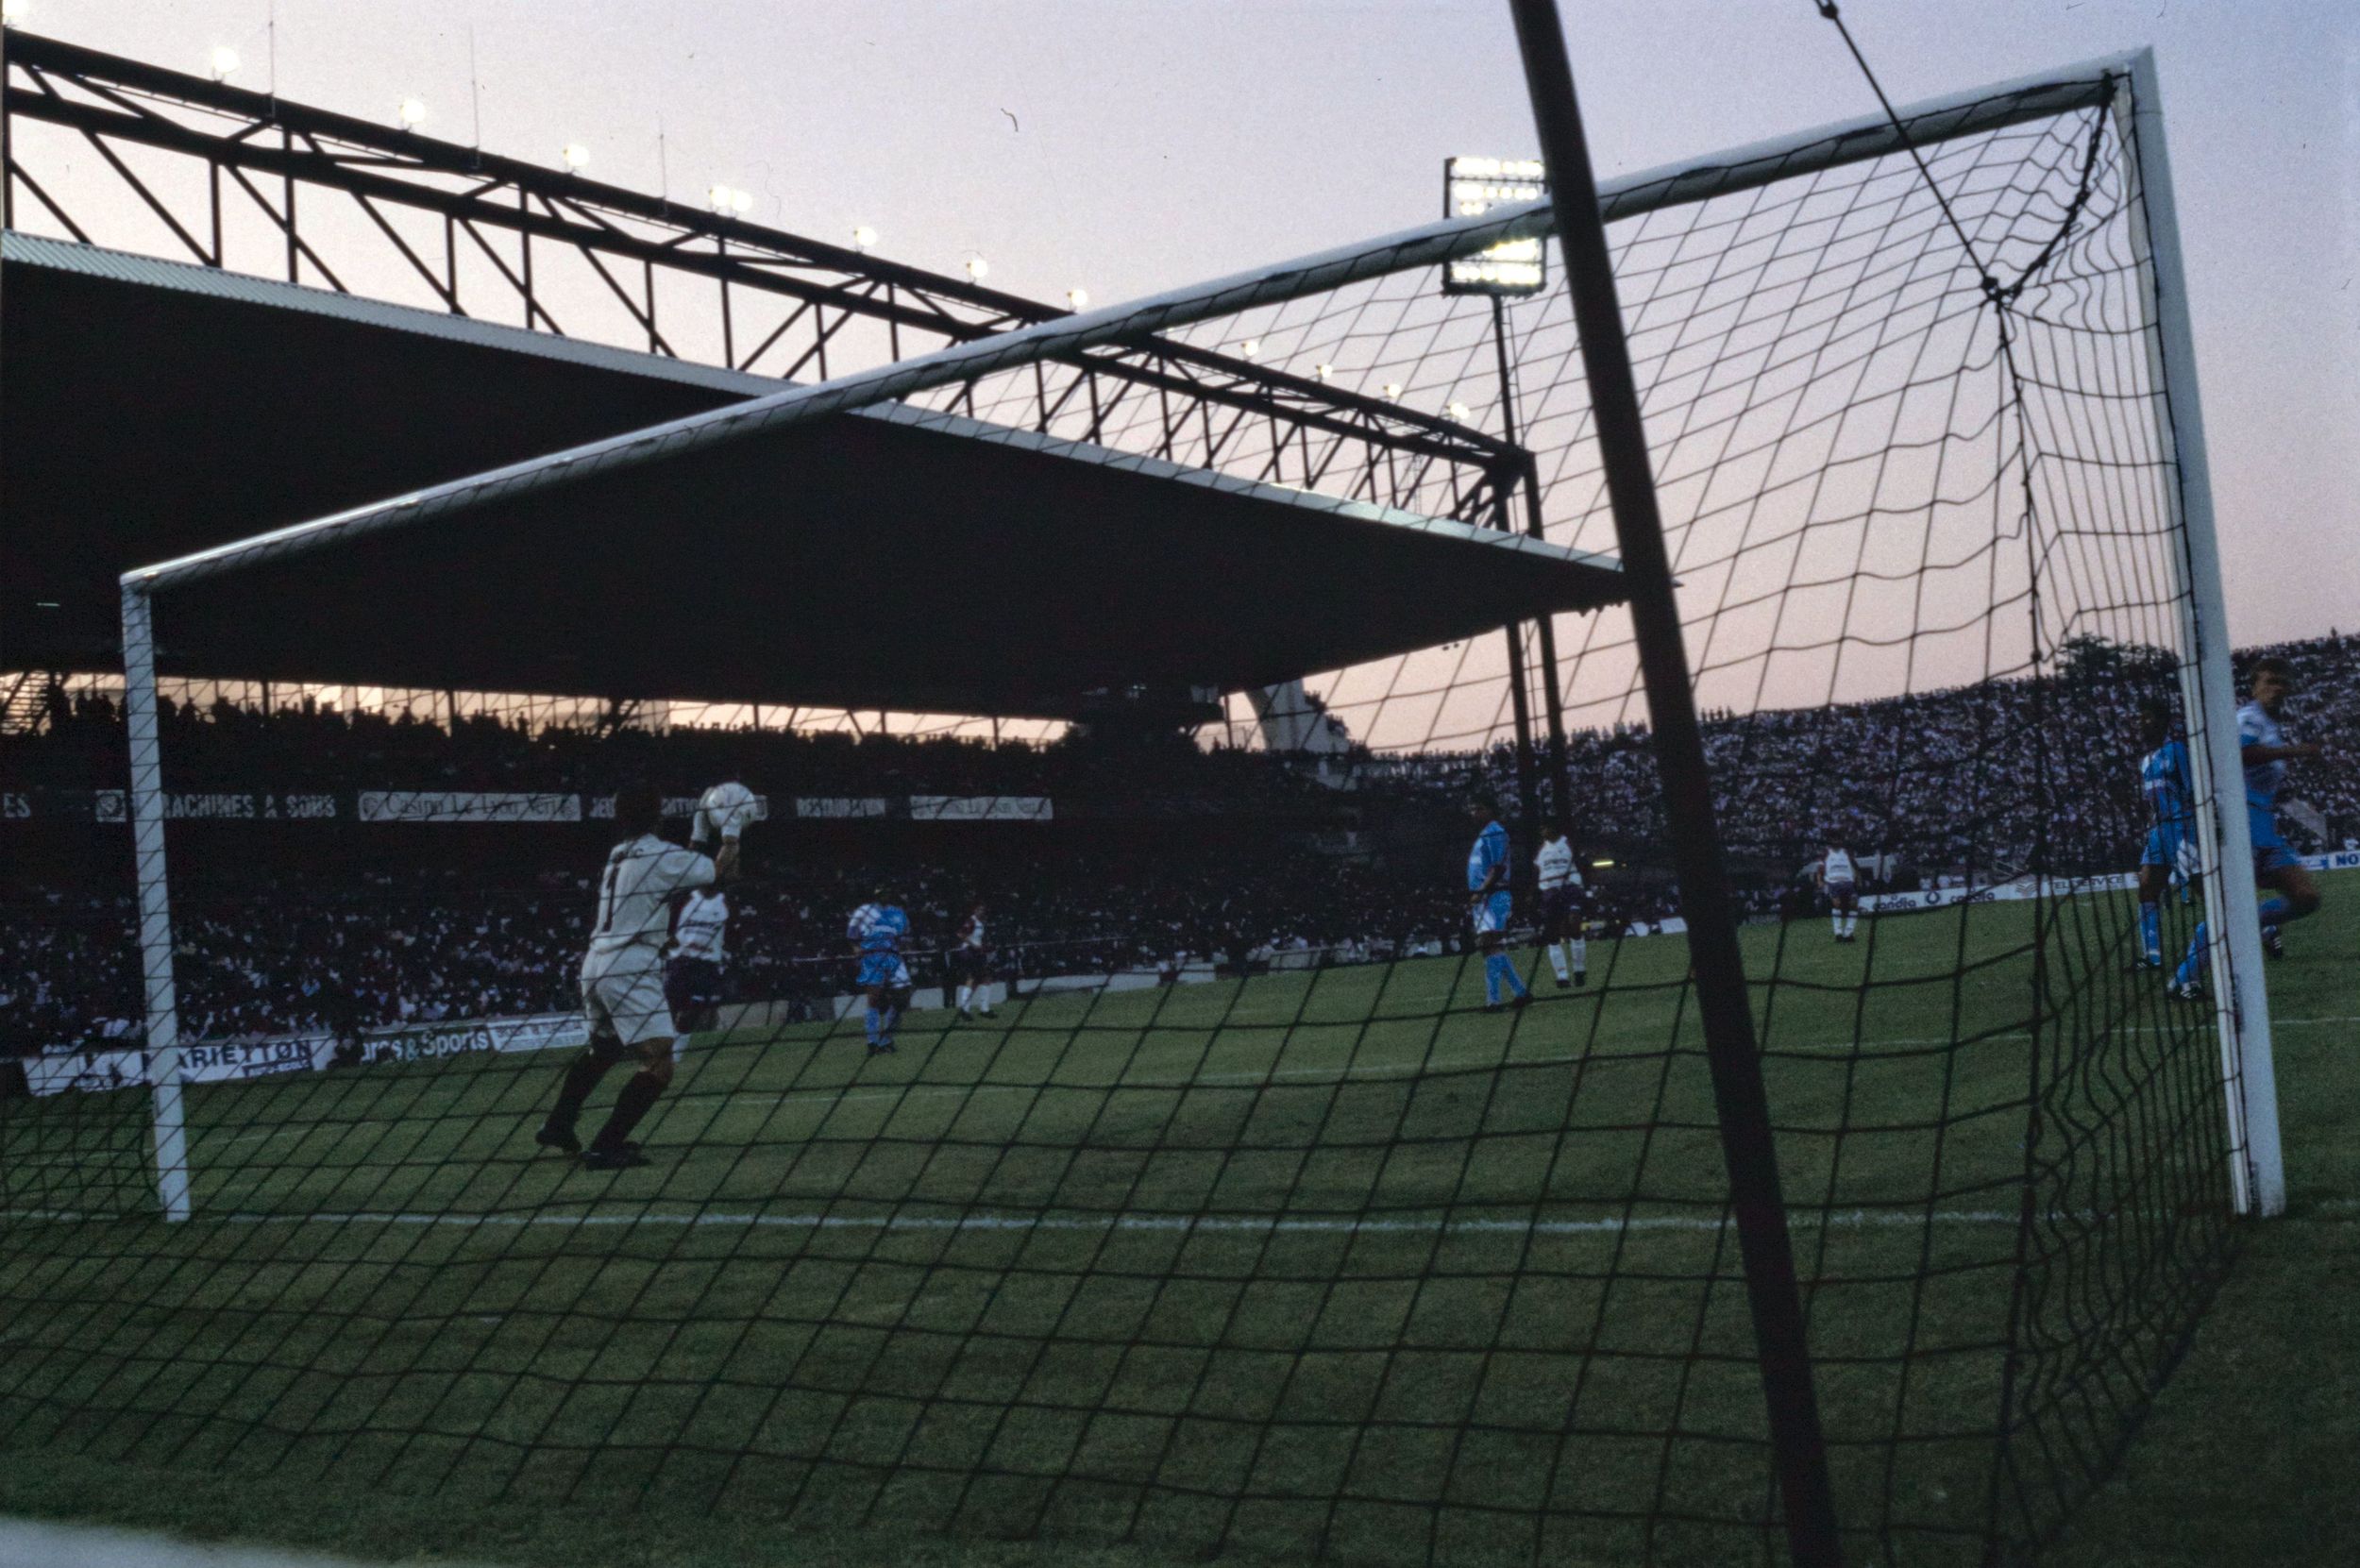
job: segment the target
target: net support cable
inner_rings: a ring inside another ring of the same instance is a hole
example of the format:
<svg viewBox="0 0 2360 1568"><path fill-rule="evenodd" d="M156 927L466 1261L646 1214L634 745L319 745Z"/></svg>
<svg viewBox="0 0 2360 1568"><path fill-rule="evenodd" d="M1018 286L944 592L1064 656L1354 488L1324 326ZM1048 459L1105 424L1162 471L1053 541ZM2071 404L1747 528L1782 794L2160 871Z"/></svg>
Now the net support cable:
<svg viewBox="0 0 2360 1568"><path fill-rule="evenodd" d="M2178 478L2167 497L2181 546L2166 555L2186 652L2178 670L2183 711L2193 717L2189 757L2196 798L2209 804L2195 818L2203 866L2239 868L2252 864L2251 837L2239 789L2224 799L2214 782L2242 780L2234 674L2193 343L2158 81L2151 48L2124 55L2119 64L2129 90L2113 92L2107 103L2120 147L2132 246L2150 265L2139 274L2143 306L2156 329L2146 341L2154 384L2165 389L2162 430L2167 465ZM2285 1191L2256 884L2240 873L2203 878L2202 892L2210 930L2227 935L2212 943L2206 956L2220 1043L2233 1201L2236 1213L2274 1217L2284 1211ZM1912 159L1981 278L1986 298L2002 312L2074 227L2071 215L2014 287L2005 286L1984 267L1921 155ZM1893 108L1834 0L1812 0L1819 13L1833 25L1896 131L1905 113ZM2166 373L2174 363L2192 371L2175 382ZM2090 190L2086 170L2075 211Z"/></svg>

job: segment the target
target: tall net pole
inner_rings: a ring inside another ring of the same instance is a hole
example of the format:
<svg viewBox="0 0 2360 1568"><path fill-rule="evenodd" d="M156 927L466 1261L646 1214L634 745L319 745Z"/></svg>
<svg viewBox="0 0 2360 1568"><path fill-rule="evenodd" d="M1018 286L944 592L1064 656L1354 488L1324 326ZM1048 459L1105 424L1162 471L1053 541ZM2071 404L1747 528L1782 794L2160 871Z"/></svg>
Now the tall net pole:
<svg viewBox="0 0 2360 1568"><path fill-rule="evenodd" d="M1535 622L1547 736L1547 793L1550 801L1544 815L1552 832L1570 833L1570 803L1564 799L1568 786L1564 720L1553 616L1542 616ZM1496 295L1490 301L1504 440L1514 446L1520 439L1514 379L1505 302ZM1515 492L1521 492L1526 513L1526 531L1535 538L1545 538L1540 486L1527 456L1525 468L1502 483L1502 528L1513 528L1509 514ZM1526 821L1527 835L1533 835L1534 822ZM1536 799L1532 811L1539 814L1542 808Z"/></svg>
<svg viewBox="0 0 2360 1568"><path fill-rule="evenodd" d="M1759 1357L1790 1552L1796 1563L1834 1565L1843 1560L1765 1086L1687 657L1655 492L1651 464L1607 239L1555 0L1511 0L1536 125L1546 163L1575 321L1628 592L1635 647L1643 673L1717 1115Z"/></svg>

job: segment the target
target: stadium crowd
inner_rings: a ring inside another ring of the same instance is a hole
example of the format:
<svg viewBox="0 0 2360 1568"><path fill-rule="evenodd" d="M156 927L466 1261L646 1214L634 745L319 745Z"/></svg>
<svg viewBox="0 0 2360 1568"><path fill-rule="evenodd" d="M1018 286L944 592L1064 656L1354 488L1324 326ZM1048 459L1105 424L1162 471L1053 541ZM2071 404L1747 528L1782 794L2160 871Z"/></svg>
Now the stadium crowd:
<svg viewBox="0 0 2360 1568"><path fill-rule="evenodd" d="M2005 682L1873 702L1718 717L1703 727L1718 817L1731 852L1779 859L1811 858L1829 840L1921 868L1986 877L2041 865L2062 875L2115 870L2132 864L2147 825L2137 784L2142 701L2177 695L2172 681L2110 672L2081 681ZM1593 842L1660 843L1665 830L1647 732L1629 726L1567 737L1572 818ZM2290 733L2329 742L2360 732L2360 635L2336 635L2240 651L2239 664L2271 653L2293 662L2297 687L2283 715ZM2284 793L2300 802L2284 824L2296 847L2314 852L2360 841L2360 772L2335 757L2296 767ZM1503 744L1477 754L1424 754L1379 760L1361 771L1373 783L1456 801L1481 780L1512 804L1520 793L1514 751Z"/></svg>
<svg viewBox="0 0 2360 1568"><path fill-rule="evenodd" d="M1393 951L1457 940L1465 902L1447 884L1408 885L1368 868L1300 852L1195 851L1164 865L1134 853L996 853L952 869L907 856L867 860L857 867L815 864L764 852L756 836L742 881L730 890L729 960L737 995L811 1004L850 986L844 916L861 902L883 895L911 912L913 958L923 985L941 979L940 953L976 900L987 902L996 969L1006 978L1155 968L1183 958L1261 958L1289 950ZM196 1038L228 1038L568 1009L596 895L587 873L512 871L506 878L416 868L369 871L357 885L286 875L249 879L241 892L217 885L175 903L176 988L184 1023ZM84 1048L137 1033L142 1010L134 900L29 885L12 889L0 911L0 1053ZM532 829L491 829L514 843Z"/></svg>
<svg viewBox="0 0 2360 1568"><path fill-rule="evenodd" d="M921 978L972 901L985 900L1001 972L1039 976L1311 950L1371 956L1461 942L1466 906L1456 877L1466 796L1489 787L1510 823L1522 819L1511 750L1355 759L1324 773L1253 751L1200 749L1175 738L997 747L955 738L699 730L546 729L464 715L451 729L415 717L295 706L264 714L222 702L167 710L166 755L176 787L596 790L635 774L783 778L801 795L1049 794L1061 818L1119 810L1222 816L1261 828L1215 842L1167 833L1163 851L994 837L987 852L903 843L852 859L789 856L755 838L729 935L738 995L816 1002L846 986L845 911L882 893L911 911ZM1719 809L1733 853L1772 868L1745 892L1751 914L1795 910L1793 873L1831 838L1913 875L1993 878L2039 863L2061 874L2128 868L2145 826L2136 789L2137 704L2162 688L2154 679L2111 670L2036 687L2021 681L1837 708L1720 716L1706 726ZM197 1037L225 1037L566 1009L593 902L587 866L555 865L530 827L503 827L501 854L461 869L389 863L209 881L176 902L177 979L184 1020ZM127 885L16 877L0 883L0 1053L95 1045L141 1031L134 909ZM1644 729L1569 736L1569 801L1584 844L1660 845L1660 798ZM123 775L123 723L106 697L56 691L38 727L0 736L8 787L112 787ZM2259 649L2293 660L2299 685L2285 716L2291 733L2334 741L2360 722L2360 637L2339 635ZM2284 821L2299 848L2335 847L2360 837L2360 776L2335 759L2298 767L2287 792L2317 810ZM1420 825L1373 859L1318 853L1299 828L1327 809L1384 803ZM1677 895L1660 878L1594 889L1595 913L1620 920L1660 919Z"/></svg>
<svg viewBox="0 0 2360 1568"><path fill-rule="evenodd" d="M723 777L790 781L795 795L839 798L903 794L1045 796L1070 802L1120 801L1126 815L1194 815L1247 809L1282 811L1316 798L1319 786L1252 750L1201 748L1180 734L1126 734L1121 745L1001 743L968 735L620 724L548 724L543 704L424 717L413 706L396 713L300 701L261 709L217 697L202 702L159 701L160 742L170 788L266 790L287 793L353 789L608 793L635 777L684 781ZM0 767L13 788L118 788L128 767L125 725L117 704L107 693L52 687L43 695L38 729L0 737Z"/></svg>

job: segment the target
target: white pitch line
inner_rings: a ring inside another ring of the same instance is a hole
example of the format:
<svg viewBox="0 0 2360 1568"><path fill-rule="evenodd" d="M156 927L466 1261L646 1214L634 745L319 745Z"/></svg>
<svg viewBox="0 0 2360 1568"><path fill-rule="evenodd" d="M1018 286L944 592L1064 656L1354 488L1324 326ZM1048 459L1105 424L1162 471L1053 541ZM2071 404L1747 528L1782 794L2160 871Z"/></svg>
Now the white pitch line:
<svg viewBox="0 0 2360 1568"><path fill-rule="evenodd" d="M1614 1234L1659 1231L1713 1232L1735 1222L1692 1215L1633 1215L1574 1220L1455 1219L1445 1216L1399 1219L1323 1219L1279 1216L1051 1215L1008 1214L864 1216L723 1212L564 1214L381 1211L291 1213L237 1212L195 1215L199 1221L249 1225L309 1224L376 1224L471 1229L682 1227L1012 1232L1037 1231L1285 1234L1436 1233ZM2014 1225L2018 1215L2009 1210L1855 1210L1823 1213L1790 1209L1789 1223L1793 1230L1852 1230L1938 1225ZM152 1216L34 1209L0 1213L0 1221L96 1222ZM2360 1216L2360 1199L2328 1199L2308 1206L2296 1222L2343 1222L2335 1216ZM2057 1211L2041 1216L2047 1222L2098 1222L2108 1216Z"/></svg>
<svg viewBox="0 0 2360 1568"><path fill-rule="evenodd" d="M1323 1219L1273 1216L1171 1216L1129 1213L1094 1215L887 1215L863 1216L714 1212L561 1215L354 1211L340 1213L285 1214L242 1212L200 1217L234 1224L381 1224L485 1229L623 1227L661 1225L691 1227L1005 1232L1037 1231L1280 1234L1487 1233L1577 1235L1662 1231L1717 1232L1735 1221L1689 1215L1615 1216L1576 1220L1455 1219L1445 1216L1396 1219ZM1915 1227L1930 1220L1945 1224L2014 1225L2018 1216L2007 1211L1937 1211L1933 1214L1854 1210L1829 1214L1791 1212L1789 1224L1795 1229L1858 1229Z"/></svg>

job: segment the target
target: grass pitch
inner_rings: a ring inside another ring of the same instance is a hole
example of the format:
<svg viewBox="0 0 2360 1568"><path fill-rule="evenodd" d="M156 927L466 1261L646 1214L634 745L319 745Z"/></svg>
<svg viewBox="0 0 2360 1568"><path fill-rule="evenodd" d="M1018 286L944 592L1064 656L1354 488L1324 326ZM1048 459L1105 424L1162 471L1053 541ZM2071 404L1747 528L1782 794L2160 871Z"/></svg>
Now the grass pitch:
<svg viewBox="0 0 2360 1568"><path fill-rule="evenodd" d="M143 1094L9 1103L0 1127L1 1436L15 1473L0 1503L126 1519L175 1491L254 1529L353 1548L389 1542L486 1550L454 1530L474 1520L529 1562L626 1505L648 1560L759 1560L768 1540L861 1560L1088 1560L1090 1548L973 1544L978 1536L1131 1541L1148 1554L1332 1552L1361 1560L1745 1558L1769 1485L1759 1387L1682 941L1595 944L1591 986L1506 1016L1482 1012L1480 965L1446 960L1033 1003L976 1027L915 1014L895 1057L867 1057L855 1025L700 1040L646 1134L654 1166L609 1177L534 1154L528 1133L554 1089L555 1055L480 1056L191 1090L196 1220L171 1227L148 1218ZM2031 905L1985 905L1885 920L1845 948L1816 923L1745 933L1844 1519L1938 1560L1979 1555L2012 1310L2042 1339L2006 1396L2035 1437L2099 1445L2062 1464L2089 1468L2180 1348L2171 1310L2203 1295L2235 1232L2217 1209L2219 1099L2200 1087L2211 1039L2119 966L2127 900L2058 906L2036 1020ZM2272 971L2289 1066L2346 1011L2322 953L2351 950L2332 885L2329 915L2292 933L2298 956ZM2013 1296L2027 1154L2047 1206L2025 1236L2044 1299ZM2315 1213L2360 1181L2296 1164L2298 1200ZM2318 1106L2353 1104L2351 1082L2299 1105L2289 1072L2289 1152ZM153 1496L91 1505L153 1476ZM968 1541L911 1546L911 1526Z"/></svg>

